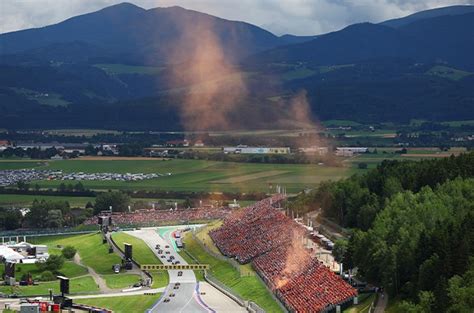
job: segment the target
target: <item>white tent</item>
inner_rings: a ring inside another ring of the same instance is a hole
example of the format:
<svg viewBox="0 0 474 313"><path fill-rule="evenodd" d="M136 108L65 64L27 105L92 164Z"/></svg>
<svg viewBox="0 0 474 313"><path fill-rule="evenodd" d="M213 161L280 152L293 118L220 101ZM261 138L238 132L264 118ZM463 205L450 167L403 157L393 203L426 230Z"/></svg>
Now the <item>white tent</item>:
<svg viewBox="0 0 474 313"><path fill-rule="evenodd" d="M0 248L0 257L2 257L8 262L16 263L25 258L21 255L21 254L6 246L1 245Z"/></svg>

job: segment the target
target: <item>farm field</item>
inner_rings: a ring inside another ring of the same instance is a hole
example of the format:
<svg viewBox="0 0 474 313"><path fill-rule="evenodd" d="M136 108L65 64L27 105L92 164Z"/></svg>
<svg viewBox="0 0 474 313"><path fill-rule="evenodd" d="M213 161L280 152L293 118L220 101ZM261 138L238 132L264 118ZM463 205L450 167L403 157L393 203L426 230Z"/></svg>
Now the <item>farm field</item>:
<svg viewBox="0 0 474 313"><path fill-rule="evenodd" d="M82 181L85 187L98 190L118 189L139 190L201 191L214 192L248 192L257 191L264 192L269 191L269 185L284 184L289 192L297 192L309 186L314 186L323 180L336 179L353 174L358 170L341 167L335 167L300 164L263 164L224 162L197 160L184 160L174 159L169 161L151 160L117 161L83 160L68 160L48 162L46 169L62 170L66 172L108 172L127 173L140 172L149 173L153 172L166 173L172 172L172 176L166 176L155 179L132 182L106 181ZM60 181L37 181L32 184L38 183L42 188L53 188L59 185Z"/></svg>
<svg viewBox="0 0 474 313"><path fill-rule="evenodd" d="M154 304L159 298L161 294L152 295L127 296L115 297L91 298L87 299L82 299L75 301L78 303L105 308L112 310L117 313L144 312Z"/></svg>
<svg viewBox="0 0 474 313"><path fill-rule="evenodd" d="M356 173L362 173L366 170L357 168L359 163L367 163L368 168L372 168L384 160L403 159L417 160L423 158L445 157L462 152L463 149L454 148L446 152L435 148L409 148L407 154L401 155L393 152L401 148L377 148L378 154L363 154L344 160L345 166L339 167L311 164L265 164L173 159L167 160L145 158L129 160L83 159L65 160L40 162L36 161L0 161L0 168L39 167L43 169L60 170L66 172L81 172L150 173L173 173L169 176L165 176L154 179L131 182L113 181L81 181L86 188L103 191L111 189L116 190L154 190L200 192L272 192L271 188L278 184L286 187L288 192L298 192L306 188L311 188L326 180L335 180L347 177ZM63 181L51 181L43 180L31 182L32 186L37 183L41 188L57 188ZM9 200L9 195L0 196L0 204L14 202ZM24 198L26 200L16 199L20 204L33 200ZM84 198L76 202L87 203ZM75 181L64 181L66 183Z"/></svg>
<svg viewBox="0 0 474 313"><path fill-rule="evenodd" d="M369 169L374 168L380 163L385 160L397 160L401 161L406 160L419 161L417 160L427 159L448 157L452 155L452 154L457 155L461 153L467 151L462 148L453 148L448 151L441 151L437 148L413 148L407 149L407 154L398 154L394 152L401 149L397 148L377 148L378 152L377 154L363 154L357 155L346 161L346 162L351 164L354 168L358 166L359 163L366 163ZM374 149L369 149L372 151Z"/></svg>
<svg viewBox="0 0 474 313"><path fill-rule="evenodd" d="M48 201L68 201L71 207L85 207L88 202L94 203L96 197L86 197L64 196L54 196L32 195L5 194L4 194L0 194L0 206L12 206L31 205L35 199L39 201L43 200ZM183 199L165 199L143 198L132 198L131 200L132 204L139 201L148 202L158 202L159 200L163 200L167 202L175 202L180 203L184 201Z"/></svg>
<svg viewBox="0 0 474 313"><path fill-rule="evenodd" d="M96 199L93 197L79 197L57 196L53 196L31 195L5 194L0 194L0 205L30 205L35 199L39 201L43 200L48 201L68 201L71 207L84 207L89 202L93 203Z"/></svg>
<svg viewBox="0 0 474 313"><path fill-rule="evenodd" d="M90 137L97 134L119 134L120 132L115 130L95 129L53 129L49 130L44 130L49 134L55 135L74 136L81 136Z"/></svg>
<svg viewBox="0 0 474 313"><path fill-rule="evenodd" d="M32 160L26 159L28 160L10 159L0 159L0 170L10 170L21 169L34 168L38 168L45 164L46 161Z"/></svg>

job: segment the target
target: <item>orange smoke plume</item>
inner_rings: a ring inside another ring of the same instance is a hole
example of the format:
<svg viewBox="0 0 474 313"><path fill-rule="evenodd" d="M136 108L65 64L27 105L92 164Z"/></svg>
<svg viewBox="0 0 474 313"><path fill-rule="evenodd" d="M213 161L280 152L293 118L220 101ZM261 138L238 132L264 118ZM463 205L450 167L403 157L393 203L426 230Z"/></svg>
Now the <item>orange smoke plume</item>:
<svg viewBox="0 0 474 313"><path fill-rule="evenodd" d="M202 130L227 129L232 126L229 116L236 108L237 102L247 95L247 89L243 77L231 64L233 56L225 53L219 39L215 33L211 21L195 21L195 24L187 25L183 31L183 35L177 41L174 54L179 61L181 54L191 52L191 57L183 64L174 65L172 71L172 81L177 85L182 86L183 93L182 102L180 108L183 127L188 130Z"/></svg>

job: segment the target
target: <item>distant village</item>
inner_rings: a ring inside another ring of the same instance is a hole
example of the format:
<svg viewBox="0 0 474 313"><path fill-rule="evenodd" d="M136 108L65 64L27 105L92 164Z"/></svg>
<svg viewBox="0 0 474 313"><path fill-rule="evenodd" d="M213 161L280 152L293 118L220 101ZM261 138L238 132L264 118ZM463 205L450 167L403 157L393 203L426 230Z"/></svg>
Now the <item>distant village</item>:
<svg viewBox="0 0 474 313"><path fill-rule="evenodd" d="M299 147L293 150L289 147L277 146L255 146L243 145L216 147L207 147L205 143L201 140L190 141L186 139L181 140L172 140L140 149L139 153L134 153L133 156L161 157L172 157L178 155L183 154L187 151L207 151L206 147L212 149L213 154L220 151L223 154L245 154L249 155L253 154L268 155L288 155L294 153L300 153L310 155L325 156L329 154L333 154L337 156L348 157L358 154L368 152L368 147L341 147L311 146ZM24 155L32 158L58 160L80 157L85 155L100 156L122 156L121 148L124 144L116 143L97 144L81 143L61 143L57 142L37 143L14 143L4 140L0 140L0 153L4 153L8 157L10 153L18 156L20 150L31 155ZM129 177L120 177L117 179L132 179ZM33 157L36 154L43 157ZM46 158L45 153L49 153Z"/></svg>

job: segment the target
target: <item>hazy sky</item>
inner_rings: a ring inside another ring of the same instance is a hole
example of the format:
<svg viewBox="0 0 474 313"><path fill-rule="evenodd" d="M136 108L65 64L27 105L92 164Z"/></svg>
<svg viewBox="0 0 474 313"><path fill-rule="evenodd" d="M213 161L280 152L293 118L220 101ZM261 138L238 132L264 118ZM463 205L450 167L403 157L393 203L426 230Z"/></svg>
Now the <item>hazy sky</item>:
<svg viewBox="0 0 474 313"><path fill-rule="evenodd" d="M319 34L340 29L345 26L358 22L379 22L384 20L404 16L422 10L456 4L474 4L474 0L131 0L128 1L144 8L162 7L177 5L218 16L227 19L245 21L262 27L278 35L289 33L297 35L306 35ZM73 16L94 11L113 4L124 2L119 0L0 0L0 33L34 27L39 27L56 23Z"/></svg>

